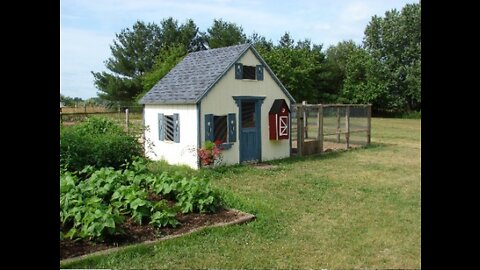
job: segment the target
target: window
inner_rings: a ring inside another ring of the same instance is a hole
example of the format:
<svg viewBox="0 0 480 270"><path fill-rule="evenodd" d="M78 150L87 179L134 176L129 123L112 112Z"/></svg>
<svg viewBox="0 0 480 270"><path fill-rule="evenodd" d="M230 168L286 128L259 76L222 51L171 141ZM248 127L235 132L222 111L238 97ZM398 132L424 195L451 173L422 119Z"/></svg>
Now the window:
<svg viewBox="0 0 480 270"><path fill-rule="evenodd" d="M214 141L221 141L222 143L227 142L227 117L226 115L224 116L214 116Z"/></svg>
<svg viewBox="0 0 480 270"><path fill-rule="evenodd" d="M231 143L236 141L236 117L235 113L230 113L226 115L221 115L205 114L205 139L213 142L218 140L225 144L226 143Z"/></svg>
<svg viewBox="0 0 480 270"><path fill-rule="evenodd" d="M240 79L259 80L263 80L263 65L251 66L244 65L240 63L236 63L235 66L235 79Z"/></svg>
<svg viewBox="0 0 480 270"><path fill-rule="evenodd" d="M255 74L256 72L256 67L252 66L243 66L243 79L250 79L255 80L256 78Z"/></svg>
<svg viewBox="0 0 480 270"><path fill-rule="evenodd" d="M165 140L168 141L174 141L174 124L173 115L165 115Z"/></svg>
<svg viewBox="0 0 480 270"><path fill-rule="evenodd" d="M253 101L243 101L242 104L242 128L250 128L255 127L255 102Z"/></svg>
<svg viewBox="0 0 480 270"><path fill-rule="evenodd" d="M179 138L180 133L179 116L179 114L177 113L170 115L165 115L161 113L159 114L158 115L158 120L159 140L162 141L170 141L178 143L180 142L180 136Z"/></svg>

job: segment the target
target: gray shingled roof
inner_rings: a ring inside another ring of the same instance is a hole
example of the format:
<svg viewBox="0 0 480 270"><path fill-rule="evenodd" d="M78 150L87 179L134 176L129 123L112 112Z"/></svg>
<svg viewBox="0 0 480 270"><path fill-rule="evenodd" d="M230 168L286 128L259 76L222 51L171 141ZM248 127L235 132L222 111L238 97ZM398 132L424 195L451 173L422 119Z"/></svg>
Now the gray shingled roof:
<svg viewBox="0 0 480 270"><path fill-rule="evenodd" d="M213 49L190 53L166 75L138 102L141 104L193 104L198 102L228 70L252 45L250 44L243 44L228 47ZM289 98L294 102L294 100L288 92L265 63L263 63L267 69L281 87L286 93ZM264 62L255 50L252 48L255 54Z"/></svg>

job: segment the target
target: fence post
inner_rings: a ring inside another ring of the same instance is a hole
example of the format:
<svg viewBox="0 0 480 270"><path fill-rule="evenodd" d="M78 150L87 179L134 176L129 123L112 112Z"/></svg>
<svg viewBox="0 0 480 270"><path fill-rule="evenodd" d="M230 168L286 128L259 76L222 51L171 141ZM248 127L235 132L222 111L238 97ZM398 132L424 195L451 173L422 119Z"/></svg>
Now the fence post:
<svg viewBox="0 0 480 270"><path fill-rule="evenodd" d="M87 106L85 102L84 105L84 113L87 113Z"/></svg>
<svg viewBox="0 0 480 270"><path fill-rule="evenodd" d="M340 141L340 109L338 106L336 111L337 121L337 127L336 131L337 135L337 143L341 142Z"/></svg>
<svg viewBox="0 0 480 270"><path fill-rule="evenodd" d="M302 105L304 106L303 117L304 115L304 126L305 138L308 138L308 118L307 105L306 107L307 102L306 101L302 101Z"/></svg>
<svg viewBox="0 0 480 270"><path fill-rule="evenodd" d="M371 116L372 110L371 112L372 106L373 105L369 104L367 106L367 145L370 145L371 141Z"/></svg>
<svg viewBox="0 0 480 270"><path fill-rule="evenodd" d="M129 131L129 109L127 108L125 109L126 119L126 130L128 134Z"/></svg>
<svg viewBox="0 0 480 270"><path fill-rule="evenodd" d="M318 132L317 138L318 142L318 147L321 154L323 151L323 105L319 103L318 112L317 120Z"/></svg>
<svg viewBox="0 0 480 270"><path fill-rule="evenodd" d="M298 156L303 156L303 152L304 134L304 129L303 131L304 125L303 121L304 119L304 110L303 105L298 105L297 108L297 152Z"/></svg>
<svg viewBox="0 0 480 270"><path fill-rule="evenodd" d="M346 108L346 126L346 133L345 135L346 139L346 143L347 149L349 148L349 144L350 130L350 108L349 104Z"/></svg>

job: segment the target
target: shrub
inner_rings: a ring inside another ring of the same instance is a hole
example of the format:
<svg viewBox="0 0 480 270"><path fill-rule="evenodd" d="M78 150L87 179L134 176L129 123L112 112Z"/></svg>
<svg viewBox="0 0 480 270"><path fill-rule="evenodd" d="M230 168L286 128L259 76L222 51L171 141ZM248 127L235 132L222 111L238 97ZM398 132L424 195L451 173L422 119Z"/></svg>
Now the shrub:
<svg viewBox="0 0 480 270"><path fill-rule="evenodd" d="M62 128L60 136L60 158L61 166L66 168L70 171L75 171L80 170L88 165L96 167L110 167L119 168L121 164L132 161L135 156L142 156L143 152L142 147L134 136L126 133L114 122L105 118L91 117L84 123L74 126Z"/></svg>

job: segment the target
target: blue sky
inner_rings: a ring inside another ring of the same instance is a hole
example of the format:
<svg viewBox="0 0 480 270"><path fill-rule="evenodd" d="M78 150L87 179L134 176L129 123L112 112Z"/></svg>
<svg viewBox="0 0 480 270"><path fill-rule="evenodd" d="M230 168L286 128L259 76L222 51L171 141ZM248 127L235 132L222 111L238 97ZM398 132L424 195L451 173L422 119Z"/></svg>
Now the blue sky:
<svg viewBox="0 0 480 270"><path fill-rule="evenodd" d="M363 31L373 15L383 16L385 11L393 9L401 10L406 3L418 3L418 0L295 0L288 1L278 0L192 0L177 1L173 0L60 0L60 93L67 96L86 99L97 96L98 89L94 86L91 71L107 71L103 62L111 56L109 47L115 38L115 34L126 28L130 28L138 20L159 24L162 19L172 17L182 23L191 17L203 33L212 25L214 19L221 19L242 26L245 34L249 36L255 31L276 43L287 30L295 41L309 38L314 44L323 44L324 49L341 41L351 39L358 43L362 43Z"/></svg>

